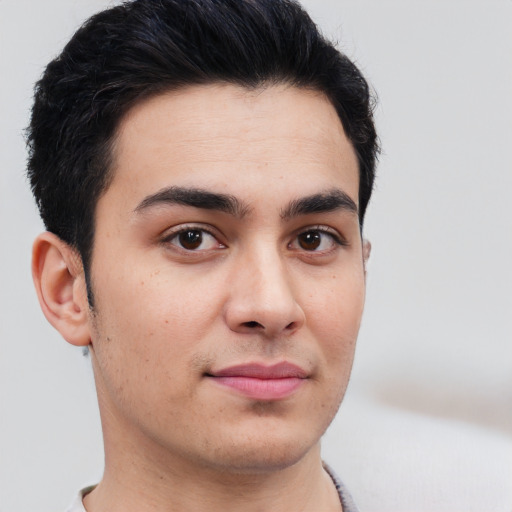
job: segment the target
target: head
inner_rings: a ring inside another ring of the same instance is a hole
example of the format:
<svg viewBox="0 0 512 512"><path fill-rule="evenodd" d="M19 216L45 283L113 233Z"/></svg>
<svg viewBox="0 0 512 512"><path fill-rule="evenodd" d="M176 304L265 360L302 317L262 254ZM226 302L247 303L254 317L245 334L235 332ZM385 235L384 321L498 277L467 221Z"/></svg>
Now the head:
<svg viewBox="0 0 512 512"><path fill-rule="evenodd" d="M28 129L29 159L27 172L45 227L79 252L87 279L94 242L95 210L99 198L108 187L113 175L112 157L119 123L134 105L152 96L193 85L223 83L235 84L251 90L281 83L322 92L333 105L357 156L359 169L359 215L361 228L373 185L378 147L372 114L372 101L367 83L353 63L322 36L306 12L293 0L227 0L220 2L210 0L168 1L138 0L101 12L87 21L77 32L58 57L50 63L36 86L31 123ZM93 306L93 293L88 279L89 304Z"/></svg>
<svg viewBox="0 0 512 512"><path fill-rule="evenodd" d="M337 411L348 381L364 300L364 246L360 230L372 188L377 147L368 85L351 61L323 39L309 17L296 3L286 0L139 0L102 12L88 21L47 69L38 84L29 135L30 150L29 175L48 232L36 242L34 270L40 301L47 316L71 344L90 345L103 420L106 450L118 445L118 456L128 445L140 455L173 453L174 460L215 469L258 472L292 465L311 452Z"/></svg>

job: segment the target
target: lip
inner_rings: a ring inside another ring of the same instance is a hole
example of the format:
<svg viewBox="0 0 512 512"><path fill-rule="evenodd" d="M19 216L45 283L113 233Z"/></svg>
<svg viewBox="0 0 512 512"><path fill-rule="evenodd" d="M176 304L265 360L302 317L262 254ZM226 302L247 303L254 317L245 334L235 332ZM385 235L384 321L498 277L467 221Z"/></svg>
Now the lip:
<svg viewBox="0 0 512 512"><path fill-rule="evenodd" d="M302 385L308 376L307 372L298 366L288 362L282 362L269 366L257 363L251 363L232 366L207 374L208 377L221 386L228 388L251 399L268 401L284 399L295 393Z"/></svg>

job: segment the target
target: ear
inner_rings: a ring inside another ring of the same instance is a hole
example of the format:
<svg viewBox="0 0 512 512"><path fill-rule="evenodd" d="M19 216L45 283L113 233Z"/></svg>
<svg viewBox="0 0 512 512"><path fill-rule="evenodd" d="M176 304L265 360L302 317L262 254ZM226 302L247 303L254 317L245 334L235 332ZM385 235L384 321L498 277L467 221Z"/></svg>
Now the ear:
<svg viewBox="0 0 512 512"><path fill-rule="evenodd" d="M47 319L69 343L79 346L88 346L91 341L88 318L89 308L87 298L85 279L81 259L77 252L53 233L45 232L38 236L33 244L32 263L32 274L39 301L43 312Z"/></svg>
<svg viewBox="0 0 512 512"><path fill-rule="evenodd" d="M366 275L367 268L367 264L371 253L371 244L369 240L365 239L364 238L362 247L363 263L364 270Z"/></svg>

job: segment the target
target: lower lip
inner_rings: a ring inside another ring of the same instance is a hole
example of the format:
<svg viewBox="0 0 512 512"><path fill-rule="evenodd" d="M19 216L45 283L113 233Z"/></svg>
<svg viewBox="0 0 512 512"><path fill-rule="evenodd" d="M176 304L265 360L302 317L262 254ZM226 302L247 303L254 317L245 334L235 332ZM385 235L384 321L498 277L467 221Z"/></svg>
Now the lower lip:
<svg viewBox="0 0 512 512"><path fill-rule="evenodd" d="M231 376L227 377L213 377L214 380L221 385L232 389L250 398L258 400L277 400L286 398L293 394L302 384L304 379L293 377L270 379L263 379L241 376Z"/></svg>

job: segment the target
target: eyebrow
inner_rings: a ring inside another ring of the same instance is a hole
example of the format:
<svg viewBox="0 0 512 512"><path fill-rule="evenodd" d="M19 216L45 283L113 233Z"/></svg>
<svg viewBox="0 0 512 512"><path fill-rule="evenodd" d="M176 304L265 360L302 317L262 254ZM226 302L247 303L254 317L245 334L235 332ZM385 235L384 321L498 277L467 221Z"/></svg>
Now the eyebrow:
<svg viewBox="0 0 512 512"><path fill-rule="evenodd" d="M286 220L303 215L330 212L343 210L358 215L358 206L349 195L340 189L333 189L326 192L312 195L291 201L287 207L281 211L281 218Z"/></svg>
<svg viewBox="0 0 512 512"><path fill-rule="evenodd" d="M172 186L160 190L144 198L135 209L135 213L140 213L157 206L178 204L202 209L219 211L229 214L238 218L242 218L250 211L250 207L234 196L227 194L213 192L198 188L191 188ZM310 195L291 201L280 213L281 219L286 220L303 215L344 210L357 215L358 207L349 195L340 189L333 189L326 192Z"/></svg>
<svg viewBox="0 0 512 512"><path fill-rule="evenodd" d="M226 194L212 192L197 188L188 188L173 186L162 189L155 193L144 198L133 211L140 213L153 207L161 205L170 205L175 204L199 208L209 210L214 210L222 212L241 218L246 214L249 208L234 196Z"/></svg>

